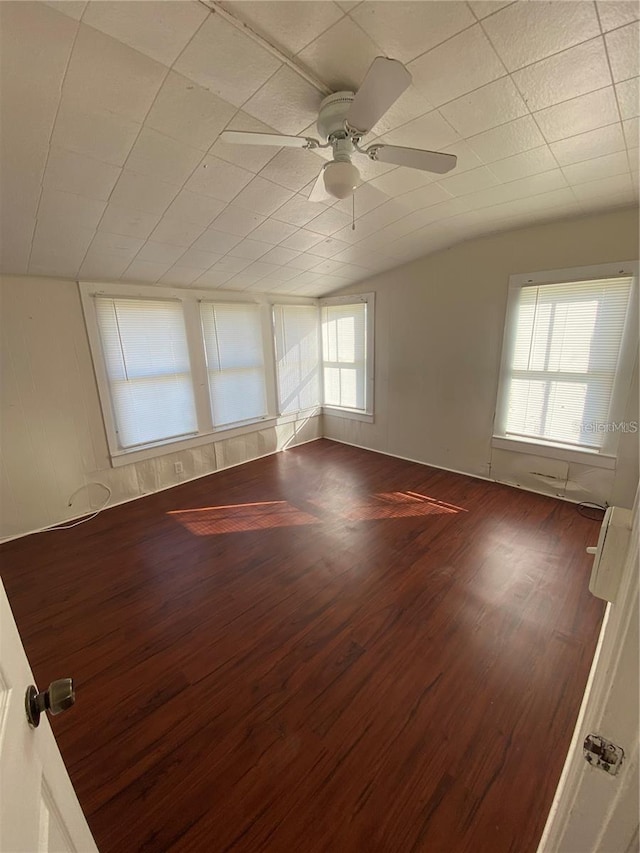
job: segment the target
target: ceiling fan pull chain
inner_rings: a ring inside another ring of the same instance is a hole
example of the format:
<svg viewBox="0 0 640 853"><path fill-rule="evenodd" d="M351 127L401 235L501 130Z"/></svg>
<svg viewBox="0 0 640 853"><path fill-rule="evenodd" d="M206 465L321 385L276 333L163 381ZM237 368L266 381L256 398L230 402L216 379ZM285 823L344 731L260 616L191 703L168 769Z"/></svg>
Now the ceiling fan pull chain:
<svg viewBox="0 0 640 853"><path fill-rule="evenodd" d="M356 226L355 225L355 190L352 196L352 230L355 230Z"/></svg>

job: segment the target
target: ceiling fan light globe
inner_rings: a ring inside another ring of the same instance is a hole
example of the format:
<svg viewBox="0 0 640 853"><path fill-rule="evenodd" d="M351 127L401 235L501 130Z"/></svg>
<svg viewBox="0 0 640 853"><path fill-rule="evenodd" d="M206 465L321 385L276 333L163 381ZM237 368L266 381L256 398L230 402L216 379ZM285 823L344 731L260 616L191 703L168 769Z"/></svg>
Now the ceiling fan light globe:
<svg viewBox="0 0 640 853"><path fill-rule="evenodd" d="M335 161L328 164L324 170L324 183L327 193L335 198L342 199L351 195L358 185L360 178L359 170L349 162Z"/></svg>

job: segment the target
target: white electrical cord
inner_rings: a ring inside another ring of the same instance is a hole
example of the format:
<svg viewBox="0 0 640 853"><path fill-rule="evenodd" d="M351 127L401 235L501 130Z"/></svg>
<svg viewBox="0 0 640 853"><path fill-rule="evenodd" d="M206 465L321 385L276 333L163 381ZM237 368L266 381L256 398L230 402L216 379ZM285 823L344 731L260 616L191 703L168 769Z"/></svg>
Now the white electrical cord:
<svg viewBox="0 0 640 853"><path fill-rule="evenodd" d="M88 517L79 520L71 524L49 527L37 532L47 532L70 529L92 520L101 512L105 509L112 495L112 491L110 487L100 482L94 481L80 487L73 492L68 501L68 507L72 506L73 499L78 492L91 485L97 485L107 490L108 494L104 503L101 507Z"/></svg>

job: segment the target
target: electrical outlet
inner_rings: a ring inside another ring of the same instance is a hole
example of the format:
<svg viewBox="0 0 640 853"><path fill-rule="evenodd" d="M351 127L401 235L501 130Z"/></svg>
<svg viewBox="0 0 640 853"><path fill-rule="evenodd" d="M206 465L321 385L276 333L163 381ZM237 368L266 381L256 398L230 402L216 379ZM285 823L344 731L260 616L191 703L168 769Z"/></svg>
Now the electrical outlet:
<svg viewBox="0 0 640 853"><path fill-rule="evenodd" d="M183 464L182 462L175 462L174 465L174 470L176 475L181 475L184 473L184 469Z"/></svg>

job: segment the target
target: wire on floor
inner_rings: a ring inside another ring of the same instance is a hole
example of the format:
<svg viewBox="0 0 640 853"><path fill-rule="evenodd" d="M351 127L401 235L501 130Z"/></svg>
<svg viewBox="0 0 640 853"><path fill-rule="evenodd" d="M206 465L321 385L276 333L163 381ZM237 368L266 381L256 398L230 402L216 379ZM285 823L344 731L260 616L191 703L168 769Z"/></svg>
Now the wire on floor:
<svg viewBox="0 0 640 853"><path fill-rule="evenodd" d="M111 488L103 483L94 481L78 488L70 497L67 506L72 507L73 499L79 491L92 485L96 485L106 489L107 495L104 504L92 514L70 524L56 526L52 526L40 531L41 533L54 531L67 530L78 526L94 519L105 509L108 504L112 494Z"/></svg>

